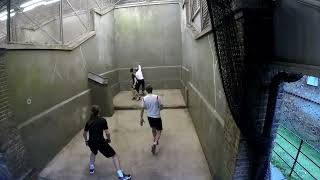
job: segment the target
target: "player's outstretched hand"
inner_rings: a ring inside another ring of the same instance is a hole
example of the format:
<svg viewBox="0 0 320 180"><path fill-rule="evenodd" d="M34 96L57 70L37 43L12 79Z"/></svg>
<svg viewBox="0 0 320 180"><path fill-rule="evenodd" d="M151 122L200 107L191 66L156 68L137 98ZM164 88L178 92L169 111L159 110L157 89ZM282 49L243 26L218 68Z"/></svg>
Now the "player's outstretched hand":
<svg viewBox="0 0 320 180"><path fill-rule="evenodd" d="M140 120L140 126L143 126L144 120L142 117Z"/></svg>

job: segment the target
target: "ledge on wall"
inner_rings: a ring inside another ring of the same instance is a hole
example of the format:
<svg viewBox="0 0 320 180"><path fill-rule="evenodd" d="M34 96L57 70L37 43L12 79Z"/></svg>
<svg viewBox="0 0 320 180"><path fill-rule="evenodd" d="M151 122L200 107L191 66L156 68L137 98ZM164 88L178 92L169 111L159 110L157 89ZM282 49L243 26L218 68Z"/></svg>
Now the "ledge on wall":
<svg viewBox="0 0 320 180"><path fill-rule="evenodd" d="M210 27L205 29L200 32L191 24L186 24L186 26L190 31L192 35L195 40L198 40L207 35L211 33L212 32L212 28L210 25Z"/></svg>
<svg viewBox="0 0 320 180"><path fill-rule="evenodd" d="M73 50L92 37L96 35L96 32L94 31L90 31L90 32L82 36L81 36L73 41L64 45L51 45L33 44L20 44L14 43L6 44L2 47L9 50L56 50L71 51Z"/></svg>
<svg viewBox="0 0 320 180"><path fill-rule="evenodd" d="M158 1L150 1L136 2L121 4L115 6L115 9L121 8L125 8L141 6L159 5L168 4L179 4L179 1L175 0L162 0Z"/></svg>
<svg viewBox="0 0 320 180"><path fill-rule="evenodd" d="M96 32L93 30L86 34L81 36L74 40L66 44L61 45L57 44L52 45L48 44L25 43L11 42L13 43L2 44L0 48L1 48L9 50L54 50L71 51L78 47L83 43L92 37L96 35ZM151 1L139 2L124 4L117 5L113 5L109 7L104 9L94 8L90 10L91 14L95 13L101 16L107 14L115 9L124 8L134 7L139 6L161 5L166 4L179 4L179 1L175 0L164 0L162 1ZM94 30L94 26L93 24L93 28ZM51 21L46 22L47 23Z"/></svg>
<svg viewBox="0 0 320 180"><path fill-rule="evenodd" d="M23 44L24 43L12 43L4 44L3 47L0 47L1 50L1 48L11 50L54 50L71 51L78 47L92 37L96 35L96 33L95 31L91 31L84 35L83 35L72 41L62 45L57 44L55 45L49 45L30 43L31 44L27 43ZM102 16L112 11L116 7L112 6L103 10L101 10L97 8L91 9L91 12L99 15Z"/></svg>
<svg viewBox="0 0 320 180"><path fill-rule="evenodd" d="M278 69L281 71L291 72L296 73L300 73L305 75L316 76L320 77L320 66L315 65L311 65L298 63L293 63L289 61L293 61L295 60L285 59L276 59L276 61L274 61L270 64L271 68ZM300 61L302 61L301 59Z"/></svg>
<svg viewBox="0 0 320 180"><path fill-rule="evenodd" d="M115 6L111 6L111 7L106 8L102 10L101 10L98 8L91 9L91 12L96 13L101 16L102 16L110 12L115 9Z"/></svg>

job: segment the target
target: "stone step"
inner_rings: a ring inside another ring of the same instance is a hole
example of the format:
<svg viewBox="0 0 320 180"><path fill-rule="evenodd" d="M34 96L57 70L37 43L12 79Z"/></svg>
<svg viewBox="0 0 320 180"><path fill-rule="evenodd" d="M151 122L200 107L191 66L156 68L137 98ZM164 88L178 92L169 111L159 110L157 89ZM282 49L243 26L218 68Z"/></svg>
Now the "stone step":
<svg viewBox="0 0 320 180"><path fill-rule="evenodd" d="M115 108L114 106L115 110L138 110L142 108L139 106L115 106ZM187 108L187 106L183 106L183 105L181 106L164 106L164 109L183 109Z"/></svg>
<svg viewBox="0 0 320 180"><path fill-rule="evenodd" d="M180 90L178 89L173 89L171 90L156 90L155 89L154 94L159 95L160 98L163 105L164 105L164 109L183 109L187 107ZM140 101L132 100L132 96L130 91L122 91L115 96L113 101L115 110L134 110L141 109L141 99Z"/></svg>

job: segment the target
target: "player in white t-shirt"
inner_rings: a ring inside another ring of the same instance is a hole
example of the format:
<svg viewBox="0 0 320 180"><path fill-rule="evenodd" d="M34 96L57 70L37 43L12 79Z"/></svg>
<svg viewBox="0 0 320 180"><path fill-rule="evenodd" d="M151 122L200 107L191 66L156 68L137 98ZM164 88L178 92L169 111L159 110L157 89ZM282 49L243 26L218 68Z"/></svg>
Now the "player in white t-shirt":
<svg viewBox="0 0 320 180"><path fill-rule="evenodd" d="M139 91L141 85L142 87L142 94L144 95L145 88L145 84L144 77L142 71L141 65L138 65L138 68L136 68L136 72L135 74L137 81L136 89L139 94Z"/></svg>
<svg viewBox="0 0 320 180"><path fill-rule="evenodd" d="M156 151L156 146L159 145L159 141L161 134L162 129L163 131L161 116L160 117L160 112L163 108L163 106L161 102L160 97L157 95L152 94L153 89L150 85L146 87L146 90L148 94L142 99L142 106L140 124L142 127L144 122L143 116L144 112L145 109L147 111L147 115L150 127L152 128L153 140L153 142L151 150L151 151L154 155Z"/></svg>

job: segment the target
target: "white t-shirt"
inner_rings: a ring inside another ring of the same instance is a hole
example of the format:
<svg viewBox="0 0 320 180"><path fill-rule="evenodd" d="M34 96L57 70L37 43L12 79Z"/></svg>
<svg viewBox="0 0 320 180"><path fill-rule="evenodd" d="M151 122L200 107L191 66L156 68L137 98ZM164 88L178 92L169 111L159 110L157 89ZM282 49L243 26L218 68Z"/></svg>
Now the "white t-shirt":
<svg viewBox="0 0 320 180"><path fill-rule="evenodd" d="M138 80L140 80L144 79L141 67L139 64L137 72L136 71L135 75Z"/></svg>
<svg viewBox="0 0 320 180"><path fill-rule="evenodd" d="M147 116L153 118L160 118L160 108L162 105L159 95L149 94L144 97L143 96L142 102L142 106L147 112Z"/></svg>

